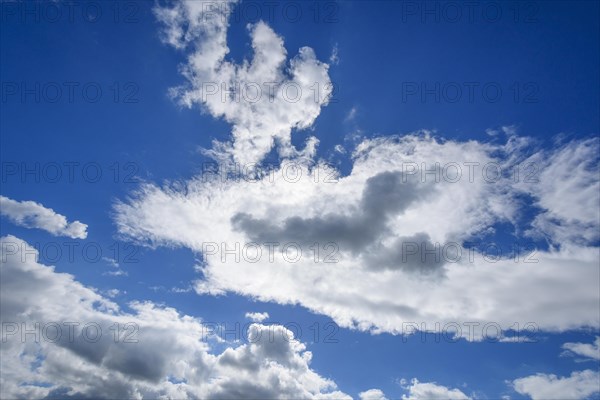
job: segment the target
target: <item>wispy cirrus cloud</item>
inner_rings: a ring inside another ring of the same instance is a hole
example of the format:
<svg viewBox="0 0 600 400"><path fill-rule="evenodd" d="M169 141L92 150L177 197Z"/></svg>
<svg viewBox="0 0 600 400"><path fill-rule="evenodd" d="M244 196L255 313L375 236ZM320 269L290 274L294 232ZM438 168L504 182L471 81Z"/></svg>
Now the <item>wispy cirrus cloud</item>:
<svg viewBox="0 0 600 400"><path fill-rule="evenodd" d="M600 239L600 230L598 226L600 219L600 213L598 193L600 193L599 167L600 149L600 139L598 137L589 139L564 143L560 145L560 152L553 149L541 151L531 156L527 161L536 168L537 183L529 185L529 189L534 196L537 205L545 211L536 216L531 234L535 235L541 232L555 245L566 242L591 243L597 243Z"/></svg>

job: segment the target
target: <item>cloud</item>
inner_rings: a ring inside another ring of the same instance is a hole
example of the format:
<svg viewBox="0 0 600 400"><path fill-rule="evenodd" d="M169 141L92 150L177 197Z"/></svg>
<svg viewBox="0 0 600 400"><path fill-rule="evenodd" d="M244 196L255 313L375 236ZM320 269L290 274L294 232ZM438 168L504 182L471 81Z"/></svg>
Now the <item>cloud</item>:
<svg viewBox="0 0 600 400"><path fill-rule="evenodd" d="M385 171L367 179L356 212L349 215L333 213L306 218L296 216L284 219L281 227L270 222L270 218L258 219L244 212L232 216L232 225L236 230L243 231L253 242L262 243L273 242L294 243L306 249L313 243L334 243L341 251L356 254L362 253L366 248L377 245L381 237L390 233L387 227L391 218L400 216L410 204L425 197L427 192L431 190L429 186L421 184L415 175L406 175L399 171ZM409 246L403 245L407 243L424 243L416 249L424 249L427 245L432 246L427 234L417 234L411 237L400 238L390 249L376 249L368 254L374 260L369 263L380 268L404 268L410 270L438 269L442 263L433 259L425 260L419 250L406 254ZM407 262L400 262L405 258Z"/></svg>
<svg viewBox="0 0 600 400"><path fill-rule="evenodd" d="M329 58L329 62L333 65L338 65L340 61L339 54L339 50L337 42L333 47L332 50L331 54Z"/></svg>
<svg viewBox="0 0 600 400"><path fill-rule="evenodd" d="M257 312L246 312L245 317L255 322L262 322L269 318L269 314L266 312L261 313Z"/></svg>
<svg viewBox="0 0 600 400"><path fill-rule="evenodd" d="M68 223L66 217L57 213L52 209L47 208L40 204L32 201L25 201L19 202L4 196L0 195L0 214L6 217L12 222L17 225L28 228L36 228L44 230L55 236L65 236L76 239L85 239L87 236L87 225L77 221Z"/></svg>
<svg viewBox="0 0 600 400"><path fill-rule="evenodd" d="M522 378L517 379L513 381L514 388L519 394L527 395L534 400L545 400L584 399L600 391L600 375L598 371L588 370L572 372L570 376L566 377L558 377L552 374L545 374L541 373Z"/></svg>
<svg viewBox="0 0 600 400"><path fill-rule="evenodd" d="M243 164L260 162L275 145L283 158L302 154L312 154L317 141L314 137L308 139L304 153L298 153L291 143L291 133L293 129L304 129L311 126L320 112L321 107L327 104L332 92L332 85L328 73L328 64L318 61L312 47L300 47L298 54L289 60L281 37L262 21L248 26L253 52L253 59L236 64L226 59L229 52L226 39L229 25L228 21L234 2L213 3L214 7L203 2L186 1L176 3L171 7L157 7L154 12L163 25L163 38L164 42L187 53L187 62L180 68L188 83L172 90L172 95L186 106L201 105L203 110L218 118L222 118L233 125L233 143L214 143L213 148L206 153L220 160L227 160Z"/></svg>
<svg viewBox="0 0 600 400"><path fill-rule="evenodd" d="M408 394L402 396L402 400L468 400L471 398L458 389L451 389L431 382L427 383L421 383L415 378L410 382L412 383L405 388L408 390Z"/></svg>
<svg viewBox="0 0 600 400"><path fill-rule="evenodd" d="M592 359L600 360L600 336L597 336L593 344L583 343L567 343L563 344L562 348L577 355Z"/></svg>
<svg viewBox="0 0 600 400"><path fill-rule="evenodd" d="M345 154L346 152L346 151L344 147L341 145L339 144L334 147L334 151L338 152L336 153Z"/></svg>
<svg viewBox="0 0 600 400"><path fill-rule="evenodd" d="M598 157L592 157L599 141L595 139L558 143L551 149L535 151L532 139L517 135L514 127L501 127L507 142L460 141L437 138L429 131L369 139L355 138L351 172L344 174L316 157L317 139L310 139L304 152L298 152L289 144L292 129L310 127L331 94L322 91L316 100L304 98L295 103L268 96L255 103L208 96L206 82L246 83L272 81L280 88L293 81L306 90L315 82L328 86L328 66L317 60L311 48L301 48L297 56L288 61L282 38L262 22L249 26L254 56L238 65L226 60L229 6L210 11L197 2L177 2L171 7L156 9L165 42L189 54L182 71L189 83L173 92L187 107L199 104L214 117L222 117L233 125L232 143L216 143L206 152L227 166L232 162L257 162L255 172L230 179L205 175L163 186L145 183L125 201L115 203L115 221L122 237L150 246L187 247L202 256L201 279L193 283L197 293L220 295L230 292L282 304L298 304L334 319L341 326L376 332L404 333L407 322L429 332L440 326L473 322L479 325L456 332L457 336L479 341L489 335L489 323L497 332L517 326L558 332L576 328L600 326L598 252L594 239L598 229ZM514 243L498 245L493 234L500 224L512 225ZM277 143L281 163L266 172L260 162ZM551 247L524 255L523 246L539 239L539 231ZM580 288L571 297L558 299L554 293L574 287ZM501 253L492 259L483 249L488 243Z"/></svg>
<svg viewBox="0 0 600 400"><path fill-rule="evenodd" d="M344 119L345 122L353 121L355 118L357 113L357 109L356 107L352 107Z"/></svg>
<svg viewBox="0 0 600 400"><path fill-rule="evenodd" d="M116 269L116 270L107 271L102 274L102 275L107 276L128 276L128 272L125 271L120 269Z"/></svg>
<svg viewBox="0 0 600 400"><path fill-rule="evenodd" d="M337 390L334 382L319 375L310 368L312 355L300 341L294 339L292 332L279 325L267 326L255 323L250 326L247 343L215 353L206 340L210 330L197 318L181 314L173 308L159 306L149 302L133 302L128 304L130 311L126 313L116 304L78 282L69 274L55 272L53 267L38 264L36 252L25 242L13 236L1 237L0 321L2 325L2 346L0 350L0 398L84 397L89 398L227 398L246 396L266 398L350 398Z"/></svg>
<svg viewBox="0 0 600 400"><path fill-rule="evenodd" d="M115 269L111 269L113 270L103 272L103 274L101 275L108 276L128 276L128 272L120 268L120 264L115 259L108 257L102 257L102 260L106 262L109 265Z"/></svg>
<svg viewBox="0 0 600 400"><path fill-rule="evenodd" d="M119 266L119 265L118 261L113 258L107 257L102 257L102 260L106 262L109 265L115 268L118 268Z"/></svg>
<svg viewBox="0 0 600 400"><path fill-rule="evenodd" d="M459 335L474 340L483 339L483 325L493 323L506 330L515 324L556 332L588 326L599 327L598 248L578 241L562 241L559 246L525 255L520 253L516 263L511 246L528 244L531 238L515 236L515 243L502 245L500 257L491 259L486 252L468 247L465 242L484 242L497 223L514 224L516 234L525 230L520 213L532 201L545 196L537 188L515 181L513 170L532 155L524 150L530 147L529 139L511 136L506 143L443 140L424 132L401 136L362 140L354 151L352 171L347 175L316 160L296 159L293 164L297 172L290 175L287 163L255 179L224 180L217 176L199 176L188 181L161 187L146 183L126 201L115 204L115 221L122 236L152 246L182 246L202 254L202 280L195 283L197 292L219 294L233 292L253 298L285 304L295 303L333 318L340 326L382 332L402 333L407 323L425 324L425 330L434 330L434 326L471 321L479 324L471 334L465 326ZM559 164L572 149L589 145L583 140L558 147L548 154ZM292 263L282 249L288 244L300 246L301 258ZM251 259L244 252L254 242L261 244L262 257ZM583 173L591 183L598 179L593 170L583 169L573 179L580 180ZM556 298L555 292L579 287L569 298ZM542 214L564 206L546 202ZM261 241L279 241L270 251ZM565 237L551 237L558 242ZM561 169L552 163L549 168Z"/></svg>
<svg viewBox="0 0 600 400"><path fill-rule="evenodd" d="M369 389L369 390L362 392L359 393L359 396L360 400L387 400L387 399L384 394L380 389Z"/></svg>
<svg viewBox="0 0 600 400"><path fill-rule="evenodd" d="M569 142L560 147L560 151L550 150L538 152L525 161L524 165L533 165L524 172L532 178L528 186L529 192L535 196L537 205L545 211L536 216L533 225L534 233L541 232L554 244L573 242L584 244L595 243L600 239L600 230L597 225L600 218L600 186L599 171L600 138L594 138L585 140Z"/></svg>
<svg viewBox="0 0 600 400"><path fill-rule="evenodd" d="M107 297L112 298L114 298L118 296L121 292L120 290L116 289L110 289L104 292L104 293Z"/></svg>

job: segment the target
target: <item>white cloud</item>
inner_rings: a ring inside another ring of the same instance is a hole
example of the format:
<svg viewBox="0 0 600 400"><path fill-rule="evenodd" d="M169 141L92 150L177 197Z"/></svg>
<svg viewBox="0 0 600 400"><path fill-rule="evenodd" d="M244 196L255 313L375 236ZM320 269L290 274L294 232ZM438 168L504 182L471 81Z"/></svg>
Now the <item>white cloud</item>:
<svg viewBox="0 0 600 400"><path fill-rule="evenodd" d="M380 389L369 389L369 390L362 392L359 393L359 396L360 400L387 400L387 399L384 394Z"/></svg>
<svg viewBox="0 0 600 400"><path fill-rule="evenodd" d="M576 371L567 377L558 377L552 374L538 374L514 380L513 385L516 391L521 394L530 396L534 400L563 400L567 399L571 400L584 399L595 393L600 392L600 375L598 371L588 370Z"/></svg>
<svg viewBox="0 0 600 400"><path fill-rule="evenodd" d="M424 383L419 382L417 379L413 379L408 387L406 387L408 394L402 396L402 400L468 400L471 398L458 389L452 389L432 382Z"/></svg>
<svg viewBox="0 0 600 400"><path fill-rule="evenodd" d="M564 144L559 151L553 150L542 151L529 158L525 163L533 163L538 172L531 168L523 173L536 177L539 182L529 184L529 190L537 200L536 204L545 210L536 216L533 234L540 231L547 236L551 242L558 244L566 242L573 242L585 244L597 242L600 238L600 230L597 225L600 218L600 184L598 164L598 155L600 151L600 139L595 138L587 140L575 141Z"/></svg>
<svg viewBox="0 0 600 400"><path fill-rule="evenodd" d="M593 344L583 343L567 343L563 344L562 348L573 353L577 355L596 360L600 360L600 336L597 336Z"/></svg>
<svg viewBox="0 0 600 400"><path fill-rule="evenodd" d="M119 263L114 258L106 257L102 257L102 260L106 262L109 265L113 267L117 268L119 267Z"/></svg>
<svg viewBox="0 0 600 400"><path fill-rule="evenodd" d="M312 47L301 47L297 55L288 61L283 39L262 21L248 26L254 54L252 61L244 60L240 65L226 60L229 51L226 40L229 25L228 18L234 3L223 2L212 8L204 2L187 1L174 3L173 7L156 7L155 13L164 26L163 37L165 42L179 49L188 51L188 59L181 69L188 84L172 90L172 95L188 108L198 104L215 117L223 118L233 125L233 143L216 143L207 153L218 159L244 164L258 162L276 145L281 157L295 156L299 154L290 142L292 129L304 129L311 126L320 112L321 107L327 104L332 91L332 86L328 73L328 65L317 60ZM304 153L311 155L318 140L312 136L307 142Z"/></svg>
<svg viewBox="0 0 600 400"><path fill-rule="evenodd" d="M105 276L128 276L128 272L125 271L121 269L117 269L115 270L107 271L102 274Z"/></svg>
<svg viewBox="0 0 600 400"><path fill-rule="evenodd" d="M175 309L156 305L150 302L133 302L128 305L132 312L122 311L116 304L75 280L71 275L57 272L51 267L39 264L32 249L26 250L27 243L13 236L1 238L0 320L2 327L2 346L0 350L0 398L84 397L89 398L227 398L246 396L260 398L350 398L337 390L335 384L310 369L311 354L301 342L293 339L293 333L281 326L251 325L247 343L215 354L204 339L209 332L199 319L178 313ZM118 325L121 334L115 334Z"/></svg>
<svg viewBox="0 0 600 400"><path fill-rule="evenodd" d="M316 159L317 140L312 138L303 154L290 147L291 129L310 127L331 93L322 92L316 101L305 99L295 103L265 97L256 103L224 101L217 95L208 98L203 82L275 82L281 86L294 81L307 90L314 82L330 83L326 64L317 61L311 48L304 48L288 63L283 41L264 22L250 26L254 58L239 65L227 61L228 8L208 11L196 2L178 2L171 8L157 8L156 13L165 26L164 41L190 53L182 72L190 84L175 92L186 106L200 104L210 113L233 124L233 144L215 143L209 154L226 162L259 162L278 140L281 165L271 173L256 173L251 179L225 180L201 177L161 187L147 183L127 201L115 204L115 221L122 236L153 246L182 246L202 254L202 280L194 283L197 293L221 295L230 292L284 304L300 304L311 310L331 317L341 326L381 332L403 333L407 323L416 323L424 331L454 323L463 324L459 335L476 341L491 333L482 329L486 323L502 329L529 326L551 331L600 326L598 250L592 246L598 229L598 158L593 156L598 140L575 141L534 153L531 139L517 136L514 127L501 127L508 140L504 144L436 139L428 132L356 141L352 171L346 176ZM552 245L548 251L537 250L531 258L514 262L512 242L501 249L501 257L493 263L486 255L463 247L466 242L493 237L496 223L513 223L516 241L541 230ZM274 249L262 247L261 257L249 259L244 251L252 243L280 242ZM531 226L521 226L524 211L532 201L541 209ZM290 242L302 248L300 260L292 263L281 250ZM555 292L579 288L566 298L556 298ZM520 170L525 163L536 163L533 182L530 170ZM472 331L462 323L479 323ZM335 184L325 179L330 175L339 178ZM445 252L460 252L459 260ZM224 250L237 248L233 256Z"/></svg>
<svg viewBox="0 0 600 400"><path fill-rule="evenodd" d="M57 213L52 209L47 208L40 204L32 201L16 201L7 197L0 195L0 214L7 217L14 224L28 228L36 228L44 230L55 236L65 236L76 239L85 239L87 236L87 225L77 221L68 223L66 217Z"/></svg>
<svg viewBox="0 0 600 400"><path fill-rule="evenodd" d="M341 154L345 154L346 152L345 148L342 145L338 144L334 147L334 151L335 151Z"/></svg>
<svg viewBox="0 0 600 400"><path fill-rule="evenodd" d="M121 292L120 290L116 289L110 289L106 291L105 290L105 295L110 298L113 298L118 296Z"/></svg>
<svg viewBox="0 0 600 400"><path fill-rule="evenodd" d="M190 286L184 287L175 287L171 288L170 292L173 293L188 293L192 291L193 291L193 289L190 284Z"/></svg>
<svg viewBox="0 0 600 400"><path fill-rule="evenodd" d="M338 65L340 61L339 54L338 44L336 43L332 49L332 50L331 54L329 58L329 62L333 65Z"/></svg>
<svg viewBox="0 0 600 400"><path fill-rule="evenodd" d="M357 108L353 106L347 114L344 120L347 122L352 121L355 119L357 112Z"/></svg>
<svg viewBox="0 0 600 400"><path fill-rule="evenodd" d="M246 312L245 317L255 322L262 322L269 318L269 314L266 312L261 313L257 312Z"/></svg>
<svg viewBox="0 0 600 400"><path fill-rule="evenodd" d="M366 140L358 144L351 173L345 177L330 167L303 159L294 162L301 175L298 180L285 179L286 165L254 181L241 179L224 181L216 177L198 177L182 184L160 187L148 184L141 187L128 203L116 203L116 222L122 235L153 245L182 246L203 254L203 280L196 283L198 293L222 294L229 291L266 301L301 304L313 311L330 316L341 326L375 331L402 332L408 322L425 323L425 330L433 330L436 324L475 322L480 324L471 335L465 325L462 334L476 340L482 338L483 324L496 323L505 330L518 323L521 328L528 323L543 330L560 331L587 326L599 327L598 250L582 243L567 241L547 251L538 250L528 259L515 262L510 253L513 243L501 250L504 257L493 263L482 254L459 247L466 240L475 240L490 232L496 222L518 223L523 193L537 195L538 190L514 181L512 168L527 157L523 150L529 143L526 138L510 137L506 145L472 141L464 142L436 139L426 133ZM240 256L236 263L233 255L224 256L224 242L229 250L250 242L300 243L305 252L297 263L286 262L279 247L270 260L266 247L257 263ZM437 256L454 245L463 253L457 262L429 259L423 249L439 245ZM551 159L560 162L565 158L559 154L587 143L575 142L554 150ZM313 242L323 245L333 241L339 248L320 248L319 262L314 262ZM419 252L410 254L402 248L407 244L420 244ZM499 165L507 175L495 180L494 170ZM324 263L324 257L334 251L336 263ZM554 293L569 290L570 296L557 299ZM586 179L593 182L599 178L590 170ZM216 251L207 251L206 243L218 244ZM457 164L463 175L454 183ZM334 183L325 180L332 175L340 178ZM436 170L441 181L434 182ZM547 203L550 213L554 203Z"/></svg>

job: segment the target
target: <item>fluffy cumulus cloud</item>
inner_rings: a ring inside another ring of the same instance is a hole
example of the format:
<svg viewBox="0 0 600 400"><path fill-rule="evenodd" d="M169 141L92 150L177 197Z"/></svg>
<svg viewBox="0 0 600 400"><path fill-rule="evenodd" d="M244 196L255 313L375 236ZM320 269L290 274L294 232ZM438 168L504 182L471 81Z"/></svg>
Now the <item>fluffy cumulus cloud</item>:
<svg viewBox="0 0 600 400"><path fill-rule="evenodd" d="M322 90L319 97L292 102L268 95L255 102L210 96L205 82L226 83L275 82L278 88L294 83L307 90L314 82L328 86L327 65L317 60L312 50L304 48L288 62L282 39L262 22L249 27L255 58L236 64L228 61L227 32L231 3L212 8L200 2L179 2L155 10L162 23L165 42L189 54L182 70L189 83L174 92L188 106L198 103L213 116L226 118L233 126L232 143L217 143L206 153L219 161L223 175L208 173L184 182L162 185L146 184L115 206L115 220L123 237L152 246L182 246L202 254L201 277L194 285L198 293L222 294L230 291L265 301L302 305L313 311L331 316L340 326L394 333L451 326L456 335L478 340L514 326L557 331L600 325L598 285L599 276L597 240L599 192L597 139L557 143L555 148L532 152L532 140L519 136L513 128L502 128L507 140L500 144L498 134L492 142L444 140L427 132L362 140L353 150L351 171L347 175L323 163L315 154L316 138L301 153L290 147L291 130L311 126L329 96ZM495 242L495 230L499 223L513 225L512 243ZM265 168L259 163L277 142L281 161L276 167ZM241 174L231 173L231 161L258 163ZM526 242L547 242L547 250L534 250ZM571 292L569 297L557 298L556 292Z"/></svg>
<svg viewBox="0 0 600 400"><path fill-rule="evenodd" d="M565 343L562 347L568 352L575 355L595 360L600 360L600 336L597 336L594 343Z"/></svg>
<svg viewBox="0 0 600 400"><path fill-rule="evenodd" d="M0 303L2 334L0 388L2 398L67 398L73 396L79 398L231 398L245 396L261 398L350 398L337 390L334 382L322 377L310 368L311 354L301 342L294 340L292 333L283 327L252 324L249 329L247 342L236 347L227 347L223 352L213 352L208 342L210 332L199 319L181 314L174 309L147 302L132 302L127 312L94 290L79 283L70 275L56 272L52 267L40 264L33 250L23 241L13 236L1 238L2 253Z"/></svg>
<svg viewBox="0 0 600 400"><path fill-rule="evenodd" d="M65 216L57 213L52 209L47 208L40 204L32 201L17 201L0 195L0 214L6 217L14 224L28 228L35 228L42 229L56 236L65 236L76 239L85 239L87 236L87 225L77 221L69 223Z"/></svg>
<svg viewBox="0 0 600 400"><path fill-rule="evenodd" d="M287 53L282 38L263 22L247 26L252 40L253 58L237 64L225 59L229 52L226 39L229 22L228 18L236 2L208 2L186 1L175 3L168 7L156 7L155 13L163 25L163 38L165 42L184 52L188 58L180 70L188 83L172 90L172 95L184 105L190 107L197 104L212 115L224 119L233 125L233 143L215 143L209 153L221 159L243 164L258 162L276 145L281 156L286 157L300 155L291 144L291 133L293 129L302 129L310 127L320 112L321 107L327 104L332 91L332 85L328 73L328 64L318 61L312 48L308 47L300 48L297 55L288 60ZM317 141L310 137L303 153L311 154Z"/></svg>
<svg viewBox="0 0 600 400"><path fill-rule="evenodd" d="M380 389L369 389L369 390L362 392L359 393L359 399L362 400L387 400L387 399L384 394Z"/></svg>
<svg viewBox="0 0 600 400"><path fill-rule="evenodd" d="M600 393L600 372L591 370L585 370L583 371L577 371L566 377L561 377L551 374L545 374L541 373L523 378L516 379L513 383L514 388L518 393L529 396L534 400L551 400L574 399L585 399L594 394Z"/></svg>
<svg viewBox="0 0 600 400"><path fill-rule="evenodd" d="M202 278L195 285L199 293L235 292L265 301L302 304L313 311L331 316L341 326L398 333L415 324L428 330L458 322L462 335L476 340L517 324L552 331L561 331L586 326L599 327L598 248L577 240L565 240L544 250L514 254L514 243L485 242L499 222L515 225L515 235L525 230L519 224L526 204L554 194L548 189L540 196L535 179L532 184L515 179L515 171L533 155L526 153L527 139L511 135L505 144L442 140L426 133L364 140L354 152L352 171L346 175L316 160L296 159L266 173L226 180L215 174L205 174L187 182L161 186L146 183L126 201L116 204L116 222L122 235L149 245L185 246L203 255ZM566 144L550 153L552 160L563 160L563 153L589 144L585 141ZM587 169L587 181L596 182L599 175L592 169ZM543 203L552 208L535 212L552 213L556 203ZM477 240L495 246L467 246ZM572 294L559 299L555 294L564 290ZM466 321L480 324L472 328L463 325ZM526 247L522 241L515 244Z"/></svg>
<svg viewBox="0 0 600 400"><path fill-rule="evenodd" d="M266 312L261 313L259 312L246 312L245 317L255 322L262 322L268 319L270 315Z"/></svg>
<svg viewBox="0 0 600 400"><path fill-rule="evenodd" d="M458 389L453 389L431 382L424 383L420 382L416 379L413 379L410 384L404 388L409 392L402 396L402 400L469 400L471 398Z"/></svg>

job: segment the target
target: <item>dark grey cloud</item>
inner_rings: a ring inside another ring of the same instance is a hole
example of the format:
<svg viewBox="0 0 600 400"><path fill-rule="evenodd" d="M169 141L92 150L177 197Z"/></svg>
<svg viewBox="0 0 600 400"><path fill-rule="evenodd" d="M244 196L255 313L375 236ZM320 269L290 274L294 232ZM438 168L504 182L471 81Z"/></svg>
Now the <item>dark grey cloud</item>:
<svg viewBox="0 0 600 400"><path fill-rule="evenodd" d="M428 235L424 233L420 233L410 236L397 238L391 246L375 246L367 253L363 257L366 263L374 269L390 269L392 270L401 269L408 272L419 273L423 275L429 275L442 273L444 264L453 255L445 255L443 247L439 244L433 243Z"/></svg>
<svg viewBox="0 0 600 400"><path fill-rule="evenodd" d="M435 189L432 185L418 180L417 175L406 175L399 171L386 171L369 178L366 183L359 203L353 214L331 213L321 216L306 218L300 216L288 217L280 226L267 219L253 217L247 213L237 213L231 220L234 228L245 233L255 243L297 243L304 249L316 242L320 244L335 243L341 251L346 251L356 255L361 255L367 266L376 269L400 269L410 272L429 274L439 270L444 264L442 257L426 252L436 247L428 235L424 234L398 238L391 247L385 247L378 240L389 232L388 225L390 219L403 213L411 204L423 199Z"/></svg>
<svg viewBox="0 0 600 400"><path fill-rule="evenodd" d="M256 218L247 213L238 213L232 217L231 222L236 229L245 233L254 241L259 243L270 242L293 242L302 244L334 242L342 249L358 253L386 232L386 225L390 217L400 214L412 203L418 199L424 197L429 190L429 185L419 182L412 176L407 176L396 170L396 172L384 172L368 179L359 205L352 215L330 213L322 216L307 218L296 216L285 219L282 225L278 226L267 219Z"/></svg>

